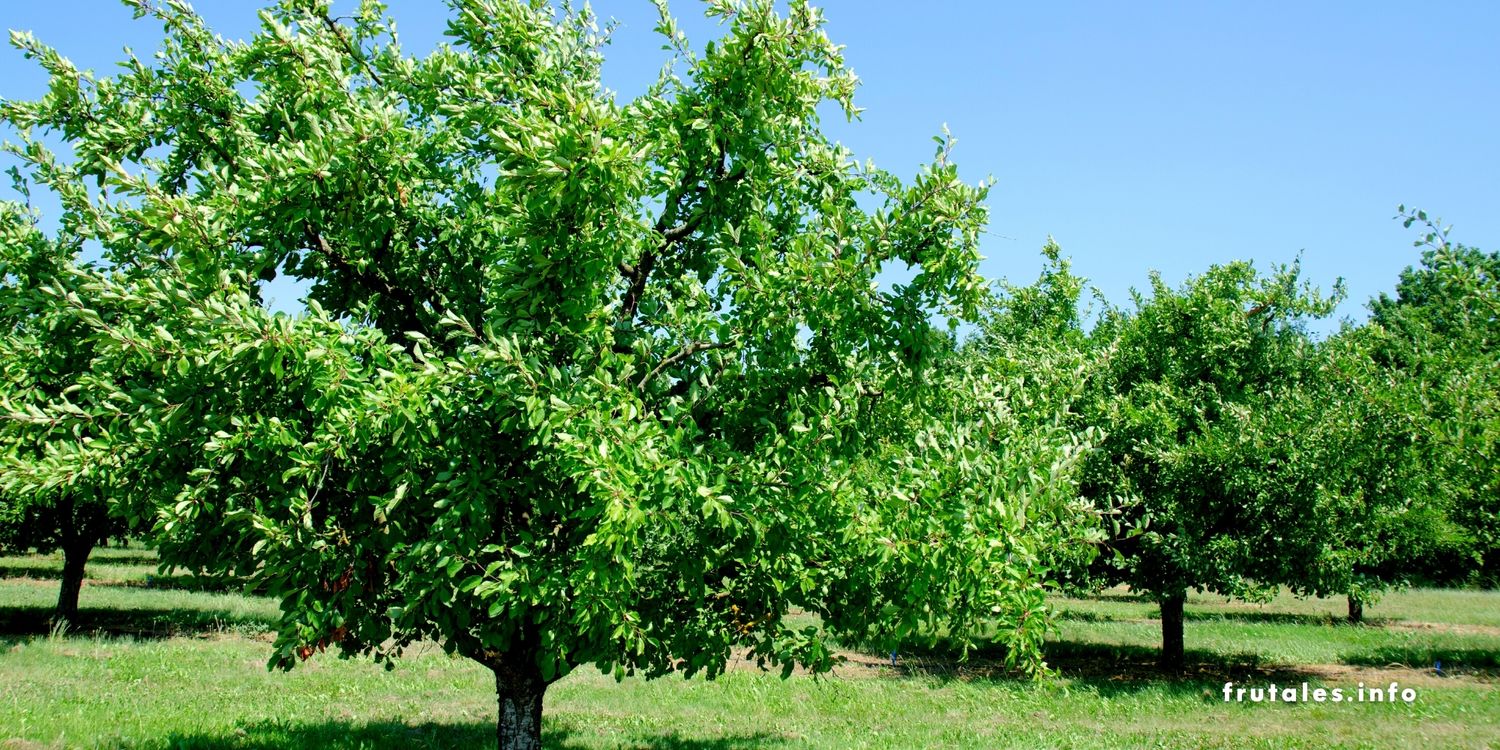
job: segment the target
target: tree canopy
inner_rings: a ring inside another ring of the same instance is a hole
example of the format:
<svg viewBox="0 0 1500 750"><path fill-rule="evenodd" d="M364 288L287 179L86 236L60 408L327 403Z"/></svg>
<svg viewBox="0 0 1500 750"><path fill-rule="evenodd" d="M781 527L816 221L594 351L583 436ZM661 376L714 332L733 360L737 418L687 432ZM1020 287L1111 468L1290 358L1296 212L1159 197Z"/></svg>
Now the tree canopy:
<svg viewBox="0 0 1500 750"><path fill-rule="evenodd" d="M1403 405L1412 422L1413 451L1424 475L1430 480L1430 496L1439 503L1438 511L1457 529L1406 567L1431 580L1500 580L1500 400L1500 256L1451 241L1440 220L1402 206L1399 216L1407 227L1420 224L1423 232L1414 244L1424 250L1418 263L1403 271L1392 295L1382 294L1371 302L1369 357L1386 379L1405 391Z"/></svg>

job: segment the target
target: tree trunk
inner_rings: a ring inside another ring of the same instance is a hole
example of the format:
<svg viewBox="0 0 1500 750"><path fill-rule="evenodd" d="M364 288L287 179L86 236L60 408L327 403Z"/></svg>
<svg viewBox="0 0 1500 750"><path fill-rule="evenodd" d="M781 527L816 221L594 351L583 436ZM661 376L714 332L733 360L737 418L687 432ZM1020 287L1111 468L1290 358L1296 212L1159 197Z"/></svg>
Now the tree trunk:
<svg viewBox="0 0 1500 750"><path fill-rule="evenodd" d="M74 623L77 619L81 586L85 576L85 567L94 545L81 537L69 535L73 537L65 541L63 548L64 562L59 595L54 622Z"/></svg>
<svg viewBox="0 0 1500 750"><path fill-rule="evenodd" d="M497 747L501 750L540 750L544 692L548 686L530 654L526 654L517 664L503 663L488 664L495 674L498 700Z"/></svg>
<svg viewBox="0 0 1500 750"><path fill-rule="evenodd" d="M1160 668L1168 671L1181 669L1184 662L1184 609L1185 593L1176 593L1164 596L1160 600L1162 635L1162 647L1159 660Z"/></svg>
<svg viewBox="0 0 1500 750"><path fill-rule="evenodd" d="M1348 595L1347 600L1348 607L1347 614L1347 619L1350 624L1361 624L1363 620L1363 601L1352 595Z"/></svg>

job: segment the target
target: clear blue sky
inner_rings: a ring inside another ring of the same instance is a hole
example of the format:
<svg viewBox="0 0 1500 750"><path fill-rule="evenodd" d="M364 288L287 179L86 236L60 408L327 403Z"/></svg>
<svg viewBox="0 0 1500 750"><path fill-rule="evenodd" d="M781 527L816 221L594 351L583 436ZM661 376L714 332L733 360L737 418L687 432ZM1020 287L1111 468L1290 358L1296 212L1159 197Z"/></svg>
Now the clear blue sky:
<svg viewBox="0 0 1500 750"><path fill-rule="evenodd" d="M932 155L932 137L945 122L960 141L956 156L968 181L996 176L985 275L1029 282L1040 266L1037 250L1050 233L1061 243L1078 270L1118 303L1155 268L1173 283L1216 262L1248 258L1262 267L1303 255L1307 277L1325 287L1342 275L1351 295L1337 315L1363 319L1369 296L1392 288L1398 272L1416 258L1412 233L1390 219L1398 202L1422 207L1455 225L1454 239L1491 250L1500 245L1500 3L1474 1L1427 4L1384 2L1253 3L1119 2L1032 3L825 0L829 32L864 82L856 101L867 111L854 125L830 121L829 128L858 155L907 176ZM107 70L124 44L150 50L157 31L114 0L72 0L48 3L7 0L0 9L0 26L30 30L84 67ZM628 97L649 82L663 59L648 0L603 0L594 9L622 23L609 54L605 83ZM394 0L390 5L408 50L425 51L440 39L446 10L436 0ZM252 0L200 0L195 5L224 36L245 37L256 25ZM31 63L10 50L0 54L0 97L23 98L39 95L44 81ZM696 2L674 1L673 10L698 44L716 33Z"/></svg>

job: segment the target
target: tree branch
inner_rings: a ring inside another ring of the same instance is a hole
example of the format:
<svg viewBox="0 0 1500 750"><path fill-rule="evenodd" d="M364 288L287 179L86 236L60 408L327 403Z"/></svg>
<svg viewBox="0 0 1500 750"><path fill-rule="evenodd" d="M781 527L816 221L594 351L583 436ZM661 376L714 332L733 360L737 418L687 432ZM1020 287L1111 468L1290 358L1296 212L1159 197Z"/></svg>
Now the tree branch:
<svg viewBox="0 0 1500 750"><path fill-rule="evenodd" d="M685 178L683 184L671 192L661 214L653 228L662 239L655 247L645 250L635 265L621 263L619 270L631 283L622 300L621 317L626 320L633 320L650 275L660 255L696 230L708 216L707 206L702 205L702 193L708 192L709 186L705 186L700 193L700 204L697 210L684 221L674 224L683 196L697 180L695 174L692 180ZM713 168L713 184L726 185L735 184L745 176L746 169L741 165L732 174L728 174L728 153L723 144L719 144L717 161Z"/></svg>
<svg viewBox="0 0 1500 750"><path fill-rule="evenodd" d="M647 384L665 369L699 352L712 350L733 348L736 344L732 342L699 342L691 342L665 358L653 369L640 379L637 385L638 390L644 390Z"/></svg>
<svg viewBox="0 0 1500 750"><path fill-rule="evenodd" d="M320 14L320 19L324 24L338 39L345 50L368 74L377 86L383 86L383 81L370 63L360 53L346 34L345 29L326 13Z"/></svg>
<svg viewBox="0 0 1500 750"><path fill-rule="evenodd" d="M410 291L394 284L380 271L370 271L357 267L333 248L324 236L308 222L304 222L304 230L313 248L328 260L329 265L348 274L369 291L384 295L399 306L402 318L398 323L402 331L417 330L420 326L418 303ZM382 254L388 248L393 235L387 234Z"/></svg>
<svg viewBox="0 0 1500 750"><path fill-rule="evenodd" d="M658 251L669 247L671 243L666 243L655 248L649 249L643 253L635 267L628 267L629 273L622 269L627 278L631 278L631 283L623 299L621 315L624 320L633 320L637 310L649 276L654 267Z"/></svg>

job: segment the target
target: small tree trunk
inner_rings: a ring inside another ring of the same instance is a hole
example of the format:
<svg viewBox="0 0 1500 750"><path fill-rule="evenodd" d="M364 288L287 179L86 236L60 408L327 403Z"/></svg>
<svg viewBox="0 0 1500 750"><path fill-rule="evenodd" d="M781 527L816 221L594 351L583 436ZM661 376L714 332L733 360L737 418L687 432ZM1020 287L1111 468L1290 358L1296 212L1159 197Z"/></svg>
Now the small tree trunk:
<svg viewBox="0 0 1500 750"><path fill-rule="evenodd" d="M1363 620L1363 601L1353 595L1348 595L1347 600L1348 609L1347 614L1347 619L1350 624L1361 624Z"/></svg>
<svg viewBox="0 0 1500 750"><path fill-rule="evenodd" d="M495 674L498 700L497 743L498 750L540 750L544 692L548 686L531 659L522 659L521 665L503 664L489 664Z"/></svg>
<svg viewBox="0 0 1500 750"><path fill-rule="evenodd" d="M65 541L63 548L64 562L59 595L54 621L73 623L77 621L81 586L85 576L85 566L93 548L92 543L77 536Z"/></svg>
<svg viewBox="0 0 1500 750"><path fill-rule="evenodd" d="M1185 593L1176 593L1163 596L1160 600L1162 635L1162 647L1159 660L1160 668L1168 671L1181 669L1184 662L1184 609Z"/></svg>

